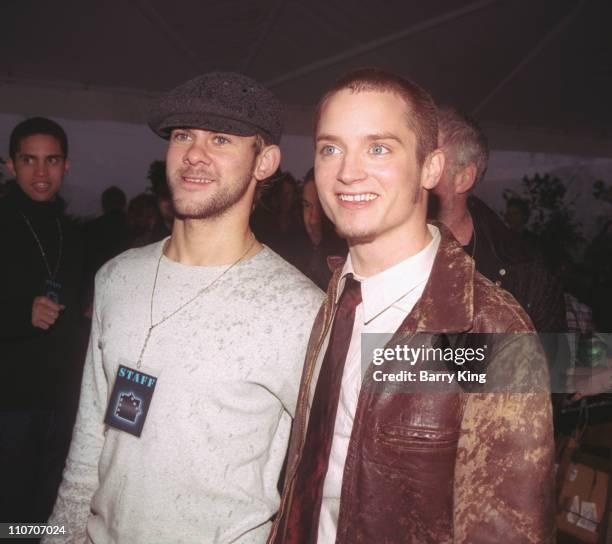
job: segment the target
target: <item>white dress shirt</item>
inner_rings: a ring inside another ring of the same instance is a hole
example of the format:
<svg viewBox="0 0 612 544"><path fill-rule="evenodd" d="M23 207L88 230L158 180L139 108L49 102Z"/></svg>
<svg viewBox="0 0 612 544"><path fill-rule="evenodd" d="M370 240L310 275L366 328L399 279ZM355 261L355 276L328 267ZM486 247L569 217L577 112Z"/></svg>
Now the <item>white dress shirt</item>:
<svg viewBox="0 0 612 544"><path fill-rule="evenodd" d="M361 281L362 303L356 307L355 319L343 374L328 469L325 479L318 532L318 544L330 544L335 543L343 473L362 380L361 347L361 333L392 333L397 330L421 296L430 274L440 241L440 231L434 226L428 225L432 239L428 245L418 253L382 272L367 278L362 278L354 273L350 254L343 268L337 294L338 298L342 292L347 274L352 273L357 280ZM329 339L329 332L318 356L316 372L319 372ZM314 386L310 392L310 404L314 395Z"/></svg>

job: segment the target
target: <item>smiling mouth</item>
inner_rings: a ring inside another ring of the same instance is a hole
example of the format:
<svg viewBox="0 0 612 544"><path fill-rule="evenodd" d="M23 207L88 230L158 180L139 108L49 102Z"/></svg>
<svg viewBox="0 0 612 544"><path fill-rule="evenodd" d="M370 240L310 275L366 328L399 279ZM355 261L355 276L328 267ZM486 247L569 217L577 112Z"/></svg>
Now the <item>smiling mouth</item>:
<svg viewBox="0 0 612 544"><path fill-rule="evenodd" d="M211 179L202 177L197 177L183 176L182 179L184 182L196 184L201 184L203 185L212 183L215 180Z"/></svg>
<svg viewBox="0 0 612 544"><path fill-rule="evenodd" d="M367 202L375 200L378 196L377 194L371 193L348 194L344 193L340 193L336 196L342 201L345 202Z"/></svg>
<svg viewBox="0 0 612 544"><path fill-rule="evenodd" d="M46 182L37 182L33 184L34 189L37 191L46 191L50 189L51 185L50 183Z"/></svg>

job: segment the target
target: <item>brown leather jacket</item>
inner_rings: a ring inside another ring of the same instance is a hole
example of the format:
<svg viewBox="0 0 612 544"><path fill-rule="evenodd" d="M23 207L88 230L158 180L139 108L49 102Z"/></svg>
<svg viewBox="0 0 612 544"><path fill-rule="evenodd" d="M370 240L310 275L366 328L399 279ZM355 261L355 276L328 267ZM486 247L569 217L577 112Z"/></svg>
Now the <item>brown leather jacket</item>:
<svg viewBox="0 0 612 544"><path fill-rule="evenodd" d="M344 471L336 542L341 544L442 543L548 543L554 539L553 490L553 458L554 448L549 396L546 391L525 393L507 392L485 393L467 392L460 387L442 393L397 393L397 385L383 383L372 388L372 373L375 368L371 364L363 379ZM531 322L514 298L475 271L473 262L444 227L440 227L442 239L424 294L387 345L405 344L417 347L446 335L467 332L532 332ZM283 544L287 510L292 500L294 478L302 453L308 418L308 391L316 385L312 379L318 354L333 317L333 307L341 269L335 269L328 294L316 320L310 340L289 449L287 473L280 509L268 543ZM530 378L539 374L539 383L547 383L546 362L534 335L507 335L498 343L489 362L502 369L514 368L516 360L528 360ZM514 371L507 377L518 383L527 378Z"/></svg>

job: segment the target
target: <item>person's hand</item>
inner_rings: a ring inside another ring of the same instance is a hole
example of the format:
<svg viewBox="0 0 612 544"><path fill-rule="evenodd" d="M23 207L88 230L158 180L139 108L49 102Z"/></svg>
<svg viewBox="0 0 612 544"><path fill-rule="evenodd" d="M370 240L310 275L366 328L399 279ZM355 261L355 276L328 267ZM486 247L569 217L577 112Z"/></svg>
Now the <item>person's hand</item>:
<svg viewBox="0 0 612 544"><path fill-rule="evenodd" d="M58 304L46 296L39 296L34 299L32 307L32 326L46 330L47 330L55 323L58 318L60 313L66 306Z"/></svg>
<svg viewBox="0 0 612 544"><path fill-rule="evenodd" d="M576 367L567 370L566 388L568 392L575 392L569 402L575 402L581 400L582 398L597 395L603 393L609 390L612 383L612 367L602 367L586 368Z"/></svg>

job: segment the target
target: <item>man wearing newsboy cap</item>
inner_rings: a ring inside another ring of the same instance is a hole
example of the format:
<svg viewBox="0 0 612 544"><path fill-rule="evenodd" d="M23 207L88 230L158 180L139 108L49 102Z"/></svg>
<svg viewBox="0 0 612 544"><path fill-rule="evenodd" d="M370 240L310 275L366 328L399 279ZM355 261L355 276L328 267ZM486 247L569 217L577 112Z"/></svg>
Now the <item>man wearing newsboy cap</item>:
<svg viewBox="0 0 612 544"><path fill-rule="evenodd" d="M257 184L275 172L280 162L281 106L271 92L252 79L233 73L209 73L183 84L160 98L150 112L149 125L156 134L168 140L167 173L176 215L170 239L126 252L106 264L97 275L91 337L84 373L79 412L63 480L49 524L65 526L65 535L54 535L48 542L141 543L191 542L264 543L279 502L277 483L284 458L310 328L323 295L312 283L255 238L248 225Z"/></svg>

